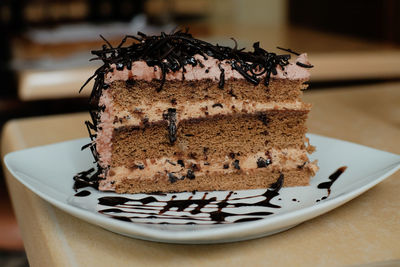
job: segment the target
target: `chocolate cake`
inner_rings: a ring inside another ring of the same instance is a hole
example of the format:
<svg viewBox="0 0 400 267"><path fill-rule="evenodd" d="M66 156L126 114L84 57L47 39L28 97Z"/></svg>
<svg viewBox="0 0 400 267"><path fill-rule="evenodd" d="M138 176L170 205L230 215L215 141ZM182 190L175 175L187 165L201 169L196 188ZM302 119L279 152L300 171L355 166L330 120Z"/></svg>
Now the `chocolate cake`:
<svg viewBox="0 0 400 267"><path fill-rule="evenodd" d="M120 193L171 192L202 190L232 190L266 188L280 177L284 182L284 186L296 186L307 185L317 169L316 162L310 162L307 154L313 150L305 136L307 130L305 124L311 105L302 102L301 96L310 75L308 69L312 67L307 59L307 55L280 48L285 53L281 55L268 52L260 47L258 43L254 43L252 51L215 45L194 38L188 32L179 31L152 37L139 32L137 36L126 36L117 48L107 42L100 51L92 51L96 60L103 60L103 64L88 81L94 78L95 82L91 97L91 104L95 107L91 112L92 122L86 122L92 141L87 147L91 149L99 168L99 190L112 191ZM291 55L298 57L291 61Z"/></svg>

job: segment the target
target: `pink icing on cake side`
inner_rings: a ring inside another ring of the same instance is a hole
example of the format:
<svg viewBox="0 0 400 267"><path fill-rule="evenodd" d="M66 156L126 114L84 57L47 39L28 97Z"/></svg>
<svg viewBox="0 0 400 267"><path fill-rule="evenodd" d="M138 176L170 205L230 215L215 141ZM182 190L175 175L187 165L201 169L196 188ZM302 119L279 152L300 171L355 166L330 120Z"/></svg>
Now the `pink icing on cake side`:
<svg viewBox="0 0 400 267"><path fill-rule="evenodd" d="M112 115L113 105L111 94L106 90L104 90L100 98L99 103L100 106L105 106L105 110L101 113L100 118L100 122L98 126L97 136L95 141L96 143L96 149L99 155L99 162L100 166L104 168L110 165L111 161L112 149L112 137L114 128L113 127L113 119Z"/></svg>

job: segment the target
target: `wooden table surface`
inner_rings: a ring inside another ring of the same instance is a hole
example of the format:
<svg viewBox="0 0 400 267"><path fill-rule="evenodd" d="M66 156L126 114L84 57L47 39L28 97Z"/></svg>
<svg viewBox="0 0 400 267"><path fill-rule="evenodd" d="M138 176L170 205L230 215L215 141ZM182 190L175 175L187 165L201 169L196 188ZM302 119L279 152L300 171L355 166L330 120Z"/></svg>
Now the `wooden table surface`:
<svg viewBox="0 0 400 267"><path fill-rule="evenodd" d="M254 240L218 245L186 245L164 244L133 239L113 233L75 218L52 206L32 193L7 173L6 178L29 260L31 266L151 266L155 265L170 266L221 266L236 265L263 266L267 265L280 266L339 266L381 262L400 263L400 172L398 172L362 195L342 206L332 211L279 234ZM306 92L305 100L314 104L308 123L310 132L338 138L400 154L400 83L383 83L377 84ZM2 142L2 155L11 151L87 136L83 122L88 114L72 114L10 121L4 128Z"/></svg>

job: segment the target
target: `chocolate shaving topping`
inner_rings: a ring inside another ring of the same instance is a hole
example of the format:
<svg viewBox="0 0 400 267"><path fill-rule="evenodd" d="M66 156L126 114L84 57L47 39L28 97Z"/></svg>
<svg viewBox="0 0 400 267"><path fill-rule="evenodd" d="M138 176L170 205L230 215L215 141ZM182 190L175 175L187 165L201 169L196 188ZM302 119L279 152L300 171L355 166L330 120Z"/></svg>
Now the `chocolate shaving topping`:
<svg viewBox="0 0 400 267"><path fill-rule="evenodd" d="M297 65L304 68L313 68L314 66L309 64L305 64L300 62L296 62L296 66Z"/></svg>
<svg viewBox="0 0 400 267"><path fill-rule="evenodd" d="M223 105L220 103L216 103L212 105L213 108L218 107L223 108Z"/></svg>
<svg viewBox="0 0 400 267"><path fill-rule="evenodd" d="M173 173L168 173L168 178L170 182L171 183L175 183L178 179Z"/></svg>
<svg viewBox="0 0 400 267"><path fill-rule="evenodd" d="M197 164L192 164L191 167L192 170L195 171L199 171L200 169Z"/></svg>
<svg viewBox="0 0 400 267"><path fill-rule="evenodd" d="M221 90L222 89L224 88L225 78L225 71L222 67L221 64L218 64L218 66L221 72L220 73L220 78L218 86Z"/></svg>
<svg viewBox="0 0 400 267"><path fill-rule="evenodd" d="M101 174L102 170L101 168L98 168L96 172L94 168L88 169L90 170L80 172L73 177L74 182L73 189L76 191L81 188L88 187L92 187L96 189L98 188L100 178L98 176Z"/></svg>
<svg viewBox="0 0 400 267"><path fill-rule="evenodd" d="M95 79L95 85L93 88L93 95L98 97L104 83L104 75L112 70L111 65L115 64L118 69L123 69L125 65L129 69L134 61L145 61L148 66L153 67L160 67L162 74L159 90L161 90L165 81L166 73L180 71L183 73L186 65L196 66L198 64L202 67L204 67L202 63L194 58L195 55L201 55L206 61L209 56L217 59L221 61L225 60L230 62L231 66L250 82L257 85L261 80L261 76L267 73L265 80L269 79L271 73L275 73L278 66L282 69L289 64L290 54L280 55L266 51L260 47L259 42L253 43L253 51L244 51L244 48L238 50L236 40L234 48L212 44L195 38L187 31L178 30L169 34L163 33L156 36L149 36L138 31L138 36L128 35L124 37L120 44L116 47L112 47L110 43L103 37L103 39L106 43L101 50L95 50L90 53L96 56L90 60L102 60L104 64L94 73L82 87L81 90L90 80ZM291 51L293 50L278 48L290 53L298 55L298 53ZM130 45L124 46L128 39L134 41ZM220 79L224 78L224 70L220 67L221 72ZM220 81L219 85L223 87L224 82ZM268 85L268 80L264 83Z"/></svg>
<svg viewBox="0 0 400 267"><path fill-rule="evenodd" d="M146 167L144 165L140 164L134 164L132 167L132 169L138 169L142 170Z"/></svg>
<svg viewBox="0 0 400 267"><path fill-rule="evenodd" d="M181 167L185 167L184 161L180 159L180 160L177 161L177 162Z"/></svg>
<svg viewBox="0 0 400 267"><path fill-rule="evenodd" d="M195 176L193 170L189 169L187 172L187 176L186 174L187 178L189 178L191 180L195 179Z"/></svg>
<svg viewBox="0 0 400 267"><path fill-rule="evenodd" d="M235 169L240 170L239 160L234 160L236 161L233 161L232 165L233 165Z"/></svg>
<svg viewBox="0 0 400 267"><path fill-rule="evenodd" d="M259 157L257 160L257 168L264 168L271 164L272 162L270 158L264 159L263 157Z"/></svg>
<svg viewBox="0 0 400 267"><path fill-rule="evenodd" d="M173 162L167 159L166 162L167 162L172 165L175 166L176 166L176 163Z"/></svg>
<svg viewBox="0 0 400 267"><path fill-rule="evenodd" d="M300 53L293 51L293 50L280 47L277 47L278 49L288 52L297 56L301 55L300 54Z"/></svg>
<svg viewBox="0 0 400 267"><path fill-rule="evenodd" d="M302 164L297 166L298 170L299 169L305 168L303 167L309 162L305 162Z"/></svg>
<svg viewBox="0 0 400 267"><path fill-rule="evenodd" d="M169 108L166 113L163 114L163 118L168 121L168 128L169 138L170 144L174 144L177 139L176 134L177 134L176 115L176 109L172 108Z"/></svg>
<svg viewBox="0 0 400 267"><path fill-rule="evenodd" d="M259 159L258 157L257 164L257 168L263 168L267 167L265 160L261 157Z"/></svg>
<svg viewBox="0 0 400 267"><path fill-rule="evenodd" d="M232 89L227 93L230 94L232 97L237 98L237 97L236 93L235 95Z"/></svg>

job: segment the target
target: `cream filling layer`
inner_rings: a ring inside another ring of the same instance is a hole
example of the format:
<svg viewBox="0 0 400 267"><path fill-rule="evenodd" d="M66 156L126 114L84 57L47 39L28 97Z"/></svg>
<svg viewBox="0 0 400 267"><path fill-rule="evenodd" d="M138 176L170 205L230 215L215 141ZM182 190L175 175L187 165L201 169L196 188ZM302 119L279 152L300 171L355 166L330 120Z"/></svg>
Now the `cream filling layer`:
<svg viewBox="0 0 400 267"><path fill-rule="evenodd" d="M111 115L114 119L113 123L113 127L116 128L124 126L139 126L143 121L150 122L155 122L164 120L163 115L171 108L176 109L176 119L177 123L183 120L195 118L199 118L217 115L228 115L236 113L252 113L273 110L310 110L311 105L299 101L291 102L259 102L238 100L234 98L228 100L214 101L216 100L206 100L195 102L191 102L179 103L175 105L165 102L143 103L132 108L133 112L129 112L128 110L117 111L113 111Z"/></svg>
<svg viewBox="0 0 400 267"><path fill-rule="evenodd" d="M166 75L166 80L180 80L184 77L185 80L196 80L209 79L219 81L222 68L224 72L225 79L245 79L240 73L233 69L229 60L220 61L212 57L207 57L207 61L200 55L195 55L194 58L201 63L195 66L189 65L185 65L185 73L181 70L174 72L168 72ZM109 84L117 80L126 80L130 79L150 81L155 79L159 81L162 77L161 69L157 66L153 67L148 66L145 61L136 61L132 63L131 71L125 67L121 70L118 71L115 64L111 64L112 71L108 72L105 77L105 83ZM308 69L301 67L296 64L298 62L305 64L310 64L308 60L307 54L303 53L296 58L293 63L292 61L282 69L279 65L276 69L277 74L271 74L272 78L297 80L301 79L308 80L310 76ZM266 73L260 76L265 77Z"/></svg>
<svg viewBox="0 0 400 267"><path fill-rule="evenodd" d="M202 160L170 158L150 159L134 162L131 167L121 166L113 167L109 169L107 178L100 181L99 190L113 191L117 183L125 179L139 180L158 179L168 179L171 183L185 179L196 179L194 177L211 174L226 174L236 172L240 170L244 173L261 168L268 168L278 171L301 168L307 168L314 175L318 169L315 162L309 162L306 150L292 149L284 149L280 150L272 149L267 152L259 152L255 154L244 156L236 156L233 158L227 156L223 159L219 160L214 160L209 162Z"/></svg>

